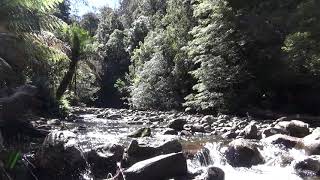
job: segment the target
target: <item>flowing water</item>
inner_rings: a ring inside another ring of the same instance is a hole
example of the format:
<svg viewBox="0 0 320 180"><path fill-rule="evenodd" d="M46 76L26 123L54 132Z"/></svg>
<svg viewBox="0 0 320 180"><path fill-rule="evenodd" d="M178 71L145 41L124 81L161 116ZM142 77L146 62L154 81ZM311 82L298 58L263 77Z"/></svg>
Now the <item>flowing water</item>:
<svg viewBox="0 0 320 180"><path fill-rule="evenodd" d="M203 153L198 154L192 159L188 159L188 167L189 171L195 171L210 165L213 165L222 169L225 173L225 179L230 180L301 180L294 172L292 163L296 160L303 159L307 155L301 150L285 150L273 145L264 145L263 149L259 149L265 160L265 164L254 166L250 168L234 168L228 164L222 154L229 141L220 138L207 135L200 135L189 137L179 137L184 147L185 151L195 152L204 147L208 149L207 154ZM75 124L74 128L81 133L79 137L83 149L90 149L93 147L107 143L119 143L127 146L132 139L127 137L127 135L142 127L146 127L143 125L128 125L127 120L124 118L120 120L116 120L97 118L92 114L82 115L82 121ZM160 128L152 128L152 137L144 138L141 139L147 143L158 141L162 141L174 138L173 136L160 134ZM320 178L313 179L311 180L320 180ZM86 128L78 128L82 126Z"/></svg>

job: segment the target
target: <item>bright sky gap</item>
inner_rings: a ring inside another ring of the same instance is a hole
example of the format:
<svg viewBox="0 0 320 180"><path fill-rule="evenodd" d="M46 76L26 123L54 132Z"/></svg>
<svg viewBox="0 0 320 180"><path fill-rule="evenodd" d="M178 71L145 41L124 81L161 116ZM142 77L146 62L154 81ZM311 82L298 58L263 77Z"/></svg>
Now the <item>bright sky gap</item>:
<svg viewBox="0 0 320 180"><path fill-rule="evenodd" d="M71 0L71 8L72 14L77 14L75 15L81 16L89 12L95 12L101 8L105 6L107 6L113 8L117 8L119 5L119 0L85 0L85 2L80 2L77 0Z"/></svg>

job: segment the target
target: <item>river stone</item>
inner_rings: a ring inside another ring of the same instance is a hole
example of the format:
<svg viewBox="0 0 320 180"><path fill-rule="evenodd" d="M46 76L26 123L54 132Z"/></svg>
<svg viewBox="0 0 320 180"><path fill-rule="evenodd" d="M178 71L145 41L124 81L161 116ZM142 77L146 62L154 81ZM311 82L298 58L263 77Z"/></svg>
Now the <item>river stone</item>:
<svg viewBox="0 0 320 180"><path fill-rule="evenodd" d="M230 131L229 131L221 135L222 138L229 139L233 139L237 137L238 135L239 134L232 130Z"/></svg>
<svg viewBox="0 0 320 180"><path fill-rule="evenodd" d="M128 137L137 138L143 137L147 137L151 136L151 129L149 128L141 128L129 135L128 136Z"/></svg>
<svg viewBox="0 0 320 180"><path fill-rule="evenodd" d="M58 119L54 119L47 121L47 124L50 125L58 125L56 126L61 125L61 121Z"/></svg>
<svg viewBox="0 0 320 180"><path fill-rule="evenodd" d="M320 156L316 155L318 156L310 156L302 160L295 163L294 165L294 169L297 174L302 177L315 177L320 176Z"/></svg>
<svg viewBox="0 0 320 180"><path fill-rule="evenodd" d="M297 147L300 141L300 138L298 138L286 135L281 134L277 134L272 136L271 136L262 140L263 142L276 145L281 145L285 147L286 148L292 148Z"/></svg>
<svg viewBox="0 0 320 180"><path fill-rule="evenodd" d="M223 170L217 167L212 166L208 166L210 167L207 167L205 171L201 176L196 178L196 179L203 180L224 180L225 178L225 174Z"/></svg>
<svg viewBox="0 0 320 180"><path fill-rule="evenodd" d="M160 155L137 163L132 166L126 170L124 171L125 179L128 180L149 180L165 179L187 175L187 166L186 159L183 154L182 152L178 153L173 153L164 155Z"/></svg>
<svg viewBox="0 0 320 180"><path fill-rule="evenodd" d="M124 149L121 145L113 144L108 144L110 145L106 145L98 147L93 150L92 150L87 153L87 160L90 166L92 174L97 178L107 178L109 173L113 175L116 173L117 169L117 162L121 162L124 151Z"/></svg>
<svg viewBox="0 0 320 180"><path fill-rule="evenodd" d="M179 131L183 130L184 125L187 123L186 119L173 119L175 120L171 120L168 125L169 128Z"/></svg>
<svg viewBox="0 0 320 180"><path fill-rule="evenodd" d="M301 138L306 136L310 134L309 126L310 125L301 121L296 120L292 120L290 121L283 121L279 122L276 126L277 128L281 128L288 132L290 136L297 137Z"/></svg>
<svg viewBox="0 0 320 180"><path fill-rule="evenodd" d="M191 126L191 131L194 132L199 132L204 133L205 131L205 129L203 125L199 124L196 124Z"/></svg>
<svg viewBox="0 0 320 180"><path fill-rule="evenodd" d="M302 141L304 143L302 143L306 151L309 155L320 155L320 128L316 128L311 134L303 138Z"/></svg>
<svg viewBox="0 0 320 180"><path fill-rule="evenodd" d="M289 133L285 130L280 128L270 127L266 127L268 128L263 129L261 133L262 138L266 138L276 134L283 134L287 135Z"/></svg>
<svg viewBox="0 0 320 180"><path fill-rule="evenodd" d="M211 125L212 123L216 121L217 120L213 117L215 116L209 115L204 116L201 120L201 124L205 124L206 123Z"/></svg>
<svg viewBox="0 0 320 180"><path fill-rule="evenodd" d="M166 135L178 135L178 132L176 130L169 128L168 128L164 130L163 134Z"/></svg>
<svg viewBox="0 0 320 180"><path fill-rule="evenodd" d="M78 145L78 142L75 134L69 131L53 131L46 137L43 144L41 148L35 155L35 164L38 169L46 174L50 175L54 177L69 176L74 176L78 175L85 170L86 166L86 161L84 156Z"/></svg>
<svg viewBox="0 0 320 180"><path fill-rule="evenodd" d="M225 152L225 156L229 164L234 167L250 167L254 165L260 164L264 162L264 160L257 147L258 145L257 143L249 140L243 139L237 139L229 143L229 146Z"/></svg>
<svg viewBox="0 0 320 180"><path fill-rule="evenodd" d="M151 145L141 145L135 140L133 140L130 144L125 154L123 161L123 166L127 167L139 161L154 157L158 155L173 153L181 152L182 151L182 147L181 143L177 140L172 140L165 142L161 144Z"/></svg>
<svg viewBox="0 0 320 180"><path fill-rule="evenodd" d="M252 123L248 125L240 132L239 136L241 136L246 139L257 139L258 137L258 129L256 125Z"/></svg>

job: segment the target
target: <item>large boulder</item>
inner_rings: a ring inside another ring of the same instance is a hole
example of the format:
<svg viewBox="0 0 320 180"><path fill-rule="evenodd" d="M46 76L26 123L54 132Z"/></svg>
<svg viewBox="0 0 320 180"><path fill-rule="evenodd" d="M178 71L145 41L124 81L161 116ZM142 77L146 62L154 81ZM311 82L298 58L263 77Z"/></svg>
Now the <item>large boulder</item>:
<svg viewBox="0 0 320 180"><path fill-rule="evenodd" d="M300 138L298 138L286 135L281 134L277 134L272 136L271 136L262 140L262 142L269 144L280 145L285 147L286 148L291 148L298 147L300 140Z"/></svg>
<svg viewBox="0 0 320 180"><path fill-rule="evenodd" d="M159 155L166 154L181 152L182 151L182 147L181 143L177 140L172 140L168 141L158 144L159 143L146 145L144 144L139 144L137 140L133 140L127 149L122 163L124 167L128 167L137 162L151 158Z"/></svg>
<svg viewBox="0 0 320 180"><path fill-rule="evenodd" d="M258 137L258 130L257 126L253 123L252 123L248 125L240 132L239 136L241 136L246 139L257 139Z"/></svg>
<svg viewBox="0 0 320 180"><path fill-rule="evenodd" d="M89 151L87 154L87 160L90 166L92 174L97 178L107 178L109 174L110 174L114 175L116 172L118 168L117 166L117 162L120 162L122 159L124 151L124 149L121 145L113 144L108 144L110 145L106 145L98 147L93 150Z"/></svg>
<svg viewBox="0 0 320 180"><path fill-rule="evenodd" d="M288 133L287 131L281 128L270 127L266 127L268 128L263 129L261 133L261 137L264 138L270 137L270 136L278 134L283 134L287 135Z"/></svg>
<svg viewBox="0 0 320 180"><path fill-rule="evenodd" d="M187 176L187 166L186 159L183 154L184 153L179 152L181 153L173 153L164 155L160 155L137 163L132 166L126 170L124 171L125 179L130 180L138 180L165 179L183 176Z"/></svg>
<svg viewBox="0 0 320 180"><path fill-rule="evenodd" d="M182 131L184 126L187 122L185 119L173 119L175 120L171 120L168 125L168 129L169 128L173 129L177 131Z"/></svg>
<svg viewBox="0 0 320 180"><path fill-rule="evenodd" d="M284 121L278 122L276 126L274 127L282 129L286 131L287 131L290 136L297 137L301 138L306 136L310 134L309 126L310 125L301 121L296 120L292 120L290 121Z"/></svg>
<svg viewBox="0 0 320 180"><path fill-rule="evenodd" d="M248 140L244 139L237 139L229 143L229 146L225 152L225 156L227 161L231 166L236 167L251 167L252 165L256 165L260 164L264 162L264 160L258 149L258 144L253 141Z"/></svg>
<svg viewBox="0 0 320 180"><path fill-rule="evenodd" d="M302 177L316 177L320 176L320 156L311 156L295 163L294 165L294 169L297 174Z"/></svg>
<svg viewBox="0 0 320 180"><path fill-rule="evenodd" d="M225 178L225 174L223 170L217 167L211 166L210 166L206 168L204 173L203 173L199 176L195 178L198 180L198 179L201 180L224 180Z"/></svg>
<svg viewBox="0 0 320 180"><path fill-rule="evenodd" d="M147 128L143 128L139 129L131 134L129 135L128 136L128 137L137 138L143 137L147 137L151 136L151 130L148 126Z"/></svg>
<svg viewBox="0 0 320 180"><path fill-rule="evenodd" d="M35 158L35 164L37 168L42 175L45 174L45 176L51 176L53 179L68 176L77 176L86 169L86 161L84 156L80 148L79 148L77 139L75 134L69 131L52 131L46 138L40 150L36 153Z"/></svg>
<svg viewBox="0 0 320 180"><path fill-rule="evenodd" d="M302 143L307 153L311 155L320 155L320 128L316 128L311 134L307 136L302 139Z"/></svg>

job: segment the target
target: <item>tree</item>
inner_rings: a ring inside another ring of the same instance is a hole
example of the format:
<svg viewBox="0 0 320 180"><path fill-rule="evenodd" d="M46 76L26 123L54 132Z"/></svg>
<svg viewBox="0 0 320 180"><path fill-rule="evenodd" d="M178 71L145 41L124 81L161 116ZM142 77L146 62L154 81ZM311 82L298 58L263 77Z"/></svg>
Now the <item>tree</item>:
<svg viewBox="0 0 320 180"><path fill-rule="evenodd" d="M128 70L130 64L130 60L128 52L126 51L126 47L124 42L125 36L124 32L117 29L110 35L108 42L100 48L100 54L103 58L103 71L101 76L102 80L100 83L102 88L101 89L100 96L102 100L102 105L110 107L119 107L123 106L123 102L117 89L115 85L118 79L124 78L124 77Z"/></svg>
<svg viewBox="0 0 320 180"><path fill-rule="evenodd" d="M58 8L58 12L55 13L55 17L56 16L60 19L67 23L68 24L72 23L71 22L70 11L71 9L70 4L71 6L70 1L71 0L63 0L63 2L59 3Z"/></svg>
<svg viewBox="0 0 320 180"><path fill-rule="evenodd" d="M92 13L88 13L83 15L80 22L80 26L90 33L91 36L94 36L96 32L98 27L99 21L98 16L97 18L96 14Z"/></svg>
<svg viewBox="0 0 320 180"><path fill-rule="evenodd" d="M61 21L52 14L56 11L57 5L63 1L59 0L49 0L47 1L31 0L22 1L18 0L5 0L0 2L0 22L1 42L0 55L2 58L2 68L7 72L12 72L7 74L11 76L2 76L0 80L5 82L6 86L15 86L22 84L26 81L25 71L31 68L37 64L40 64L38 60L49 55L52 49L43 42L44 31L52 31L62 25ZM12 76L9 74L15 74Z"/></svg>
<svg viewBox="0 0 320 180"><path fill-rule="evenodd" d="M174 78L172 72L174 63L173 62L173 55L171 50L170 45L164 31L160 29L155 30L150 32L143 43L140 48L135 50L132 57L132 64L130 68L130 74L132 86L131 89L131 97L130 101L132 107L139 109L158 109L165 110L174 108L178 108L178 104L176 100L176 95L174 89Z"/></svg>
<svg viewBox="0 0 320 180"><path fill-rule="evenodd" d="M94 51L93 50L91 45L93 40L90 36L89 33L76 25L74 25L69 28L65 30L66 36L66 40L70 43L71 47L71 55L70 59L71 61L67 72L64 76L57 90L56 95L56 99L60 100L70 84L71 84L72 80L73 77L76 71L76 68L78 63L84 55L90 51Z"/></svg>
<svg viewBox="0 0 320 180"><path fill-rule="evenodd" d="M119 19L118 15L114 11L113 9L106 7L102 9L101 10L99 19L99 23L96 36L100 43L103 44L107 43L109 39L109 37L113 32L115 29L122 30L123 30L123 26Z"/></svg>
<svg viewBox="0 0 320 180"><path fill-rule="evenodd" d="M198 111L219 112L233 110L238 104L236 100L240 90L241 84L247 74L244 69L245 61L242 57L238 42L237 29L236 29L234 16L232 9L226 1L222 0L201 0L199 4L195 5L194 15L198 20L199 25L193 28L191 32L193 36L193 40L189 42L187 49L189 56L198 68L190 73L199 81L194 87L195 92L187 97L186 100L185 106Z"/></svg>

